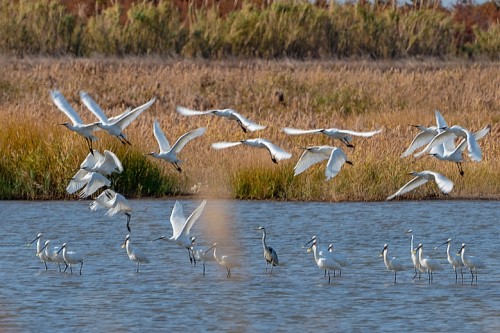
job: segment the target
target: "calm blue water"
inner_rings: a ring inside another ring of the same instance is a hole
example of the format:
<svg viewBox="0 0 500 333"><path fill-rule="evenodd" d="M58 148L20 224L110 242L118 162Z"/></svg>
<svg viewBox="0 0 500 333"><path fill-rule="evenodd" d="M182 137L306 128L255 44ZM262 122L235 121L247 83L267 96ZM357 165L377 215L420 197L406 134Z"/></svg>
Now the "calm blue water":
<svg viewBox="0 0 500 333"><path fill-rule="evenodd" d="M201 265L191 267L186 250L166 242L149 242L161 235L171 235L169 217L174 200L135 200L133 204L132 245L147 254L152 263L142 266L139 274L121 246L127 233L125 216L106 217L103 212L90 212L87 207L89 201L0 202L2 237L0 241L0 331L13 332L53 331L106 332L126 331L130 332L186 330L193 331L428 331L462 331L487 332L500 331L500 263L498 259L500 227L500 203L493 201L443 201L368 203L312 203L288 202L208 201L207 211L192 229L200 247L230 239L237 246L242 267L232 269L232 278L226 279L226 270L215 263L208 263L203 277ZM57 246L66 241L70 249L82 253L85 258L82 275L62 273L51 263L47 272L35 252L35 246L25 247L40 231ZM463 241L467 243L468 254L480 257L488 268L480 272L477 285L470 285L470 274L465 275L466 283L455 284L454 273L446 261L445 248L433 249L449 237L454 239L452 249L456 252ZM333 242L337 251L349 257L351 264L330 284L302 245L316 234L321 247ZM413 281L409 250L409 236L404 232L410 228L414 231L416 243L423 242L426 255L442 261L446 271L435 274L433 283L428 285L427 278ZM268 228L268 244L275 248L283 265L274 269L274 275L266 275L259 231L254 229L262 224ZM379 255L386 242L391 255L407 261L408 270L398 274L398 283L393 285L393 274L386 269ZM185 214L190 214L200 201L182 200ZM215 209L226 211L227 227L220 226L223 219L210 211Z"/></svg>

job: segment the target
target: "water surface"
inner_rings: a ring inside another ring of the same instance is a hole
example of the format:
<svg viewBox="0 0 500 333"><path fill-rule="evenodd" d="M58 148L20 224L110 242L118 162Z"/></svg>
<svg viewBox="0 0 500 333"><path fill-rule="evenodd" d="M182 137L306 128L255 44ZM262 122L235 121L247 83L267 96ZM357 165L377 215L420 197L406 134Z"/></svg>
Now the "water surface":
<svg viewBox="0 0 500 333"><path fill-rule="evenodd" d="M205 277L200 264L191 267L186 250L166 242L149 242L163 234L170 236L171 228L168 220L174 200L133 200L132 245L148 255L151 263L142 266L139 274L121 246L127 233L125 216L108 217L102 212L88 211L88 201L0 202L0 221L2 228L0 282L0 330L9 332L56 331L127 331L131 332L185 330L196 331L428 331L463 331L486 332L500 331L499 218L499 203L495 201L442 201L371 203L319 203L240 201L209 201L207 207L226 211L227 229L216 229L220 221L212 214L206 213L191 229L200 246L206 247L226 234L237 247L242 267L233 269L231 279L226 278L226 270L214 263L207 263ZM25 247L40 231L57 246L66 241L70 249L82 253L85 258L82 275L59 272L53 263L46 272L43 263L35 255L35 246ZM453 271L446 261L445 248L433 249L448 238L453 238L452 249L457 252L462 242L467 242L468 254L481 257L487 268L480 272L477 285L470 285L470 274L465 274L465 282L456 284ZM313 235L317 235L320 247L333 243L337 251L347 256L352 263L330 284L303 245ZM426 255L443 262L446 271L435 274L432 285L425 277L412 281L408 228L414 231L416 243L423 242ZM260 224L268 228L268 244L277 250L282 266L275 268L272 275L266 274L259 231L255 230ZM387 271L379 255L386 242L391 255L407 262L408 271L398 273L398 282L394 285L392 272ZM188 215L200 202L196 200L183 200L184 212Z"/></svg>

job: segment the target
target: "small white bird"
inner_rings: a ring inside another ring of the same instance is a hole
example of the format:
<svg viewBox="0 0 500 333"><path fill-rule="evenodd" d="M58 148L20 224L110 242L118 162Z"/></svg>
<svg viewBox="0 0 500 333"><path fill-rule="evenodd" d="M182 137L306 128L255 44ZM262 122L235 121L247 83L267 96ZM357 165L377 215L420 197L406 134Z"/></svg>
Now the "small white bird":
<svg viewBox="0 0 500 333"><path fill-rule="evenodd" d="M333 244L329 244L328 248L328 252L330 252L332 256L333 259L340 264L341 268L346 266L350 266L350 262L346 256L345 255L334 252L334 246ZM342 274L342 269L340 269L339 272L339 276L343 275ZM334 272L334 278L335 276L335 270Z"/></svg>
<svg viewBox="0 0 500 333"><path fill-rule="evenodd" d="M126 111L120 115L108 119L107 117L99 106L87 93L82 91L80 95L82 102L100 121L100 122L94 124L103 129L111 135L117 137L122 144L127 144L131 145L123 132L130 124L134 120L144 111L148 108L155 102L156 98L153 98L146 103L134 109Z"/></svg>
<svg viewBox="0 0 500 333"><path fill-rule="evenodd" d="M268 140L266 139L258 138L256 139L248 139L235 142L218 142L212 144L212 148L217 149L223 149L236 146L241 144L253 147L259 148L263 148L268 150L271 156L272 161L276 164L278 160L288 159L293 155L285 151Z"/></svg>
<svg viewBox="0 0 500 333"><path fill-rule="evenodd" d="M59 247L55 247L52 249L50 249L50 240L46 240L45 243L44 247L40 250L41 255L43 252L43 257L46 262L52 262L57 263L57 264L59 268L59 272L61 272L61 268L60 264L61 264L65 263L63 257L62 259L62 255L58 257L57 253L59 249Z"/></svg>
<svg viewBox="0 0 500 333"><path fill-rule="evenodd" d="M187 249L189 254L190 263L195 264L196 260L193 251L192 243L193 237L190 237L190 231L195 222L198 220L201 215L206 204L206 200L203 200L201 204L196 208L190 216L186 219L182 208L182 204L178 201L176 201L170 217L170 221L172 228L172 236L168 238L162 235L162 236L152 241L160 240L164 240L168 241L173 242L179 246Z"/></svg>
<svg viewBox="0 0 500 333"><path fill-rule="evenodd" d="M82 120L76 112L71 106L60 92L56 90L52 90L50 93L51 99L58 109L64 113L71 120L72 124L68 122L62 123L57 125L62 125L73 131L81 136L83 136L86 140L90 153L93 153L92 145L92 141L96 141L98 139L93 134L93 132L100 129L95 123L88 124L84 124Z"/></svg>
<svg viewBox="0 0 500 333"><path fill-rule="evenodd" d="M385 266L389 271L393 271L394 273L394 283L396 283L397 277L397 272L406 270L405 266L394 257L393 256L391 260L388 256L388 245L384 243L384 247L380 255L381 256L383 256Z"/></svg>
<svg viewBox="0 0 500 333"><path fill-rule="evenodd" d="M308 134L321 133L333 138L341 140L347 147L355 148L351 143L352 141L352 136L371 137L382 132L382 129L374 131L364 132L360 132L349 130L345 130L334 128L324 129L315 129L307 130L291 128L283 128L284 132L289 135L295 135Z"/></svg>
<svg viewBox="0 0 500 333"><path fill-rule="evenodd" d="M79 190L87 184L87 180L89 180L89 174L92 172L96 172L104 176L110 175L111 173L116 172L120 173L124 170L121 162L113 152L105 150L103 156L99 151L95 150L93 154L89 153L83 162L82 162L78 171L72 178L66 189L68 193L71 194ZM104 178L100 179L107 183Z"/></svg>
<svg viewBox="0 0 500 333"><path fill-rule="evenodd" d="M462 137L466 139L466 142L469 156L473 161L478 162L482 160L482 153L480 148L474 135L469 130L457 125L452 126L443 128L443 131L435 136L431 141L423 150L413 156L418 157L430 152L433 147L437 146L454 139L458 137Z"/></svg>
<svg viewBox="0 0 500 333"><path fill-rule="evenodd" d="M97 172L85 172L84 176L80 172L82 169L71 179L70 183L66 189L69 194L72 194L78 190L83 187L79 194L79 198L83 199L91 195L95 192L100 188L104 186L110 187L111 181L107 178L101 174Z"/></svg>
<svg viewBox="0 0 500 333"><path fill-rule="evenodd" d="M456 282L457 284L458 280L457 268L460 268L460 272L462 277L462 283L463 281L463 272L462 267L463 269L464 265L460 257L459 256L455 257L452 256L450 252L451 244L451 238L449 238L449 239L440 245L434 248L437 249L443 245L447 245L447 259L454 271L456 276Z"/></svg>
<svg viewBox="0 0 500 333"><path fill-rule="evenodd" d="M422 125L411 125L417 128L421 131L415 137L408 148L401 156L401 158L411 155L414 151L432 141L433 138L443 130L441 129L447 127L446 122L438 110L435 111L436 123L437 126L426 127ZM453 145L453 140L446 142L442 148L452 149ZM438 148L442 147L434 147L430 152L432 153L437 152Z"/></svg>
<svg viewBox="0 0 500 333"><path fill-rule="evenodd" d="M130 245L130 235L127 235L124 242L121 247L126 248L127 254L130 260L137 263L137 268L136 272L139 273L140 264L143 263L149 263L149 261L147 257L136 249L133 249Z"/></svg>
<svg viewBox="0 0 500 333"><path fill-rule="evenodd" d="M430 154L440 160L455 162L457 165L460 175L463 176L464 174L463 168L461 164L464 161L463 154L464 151L467 146L467 139L463 139L457 146L450 150L446 149L440 151L432 152L436 147L433 147ZM481 139L490 132L490 125L481 130L474 133L473 135L476 141Z"/></svg>
<svg viewBox="0 0 500 333"><path fill-rule="evenodd" d="M466 244L462 243L461 249L458 251L457 255L461 255L462 261L465 267L466 267L470 270L472 278L471 283L471 285L474 281L474 277L477 285L477 270L480 268L485 268L484 264L480 259L473 256L466 256L465 253L465 248Z"/></svg>
<svg viewBox="0 0 500 333"><path fill-rule="evenodd" d="M27 244L26 244L28 247L35 242L37 242L36 247L36 254L44 264L45 268L45 270L48 270L47 261L48 261L46 257L44 256L43 251L44 247L42 245L42 238L43 234L42 233L38 233L36 238Z"/></svg>
<svg viewBox="0 0 500 333"><path fill-rule="evenodd" d="M272 274L273 268L275 266L279 265L279 261L277 253L272 247L268 246L267 245L266 240L266 236L267 236L265 227L261 226L257 230L261 230L263 234L262 239L262 243L264 254L264 258L266 261L266 274L267 272L267 267L270 263L271 265L271 269L270 274Z"/></svg>
<svg viewBox="0 0 500 333"><path fill-rule="evenodd" d="M213 249L213 254L215 259L219 265L227 269L227 273L226 277L229 278L231 277L231 268L240 267L241 265L238 259L234 256L228 255L226 254L218 256L217 252L217 243L215 243L204 253L208 253L208 252Z"/></svg>
<svg viewBox="0 0 500 333"><path fill-rule="evenodd" d="M67 243L63 243L62 247L58 250L57 254L59 254L62 250L62 256L66 265L64 272L66 272L66 271L68 267L69 266L71 274L73 274L72 271L72 265L76 264L80 264L80 269L79 273L81 276L84 261L83 257L82 257L77 253L73 251L68 251L67 248Z"/></svg>
<svg viewBox="0 0 500 333"><path fill-rule="evenodd" d="M337 175L344 163L352 165L352 162L347 160L347 157L343 151L339 148L334 147L330 146L314 146L310 147L306 147L299 160L294 168L294 176L298 175L313 165L328 159L327 165L325 170L326 180L329 180Z"/></svg>
<svg viewBox="0 0 500 333"><path fill-rule="evenodd" d="M317 248L317 243L316 239L314 239L311 246L308 250L312 249L316 263L319 268L327 271L328 275L328 283L332 282L331 281L330 270L340 270L341 266L338 262L333 259L332 253L328 252L329 251L324 251L320 254Z"/></svg>
<svg viewBox="0 0 500 333"><path fill-rule="evenodd" d="M419 261L422 268L426 270L428 274L428 277L429 283L433 281L433 272L438 271L443 271L444 269L442 265L436 260L424 257L423 254L423 245L420 243L417 248Z"/></svg>
<svg viewBox="0 0 500 333"><path fill-rule="evenodd" d="M152 152L148 154L154 157L159 158L171 163L180 172L182 171L179 165L182 161L178 159L177 155L189 141L204 134L207 128L200 128L186 133L179 137L172 147L170 145L168 140L165 135L161 129L157 120L155 120L153 128L154 135L159 145L160 153Z"/></svg>
<svg viewBox="0 0 500 333"><path fill-rule="evenodd" d="M434 181L443 194L448 194L453 188L454 184L451 180L439 173L431 171L426 170L419 172L410 172L411 175L416 176L412 180L407 183L402 187L395 193L387 197L386 200L389 201L396 197L411 191L420 186L424 184L430 180Z"/></svg>
<svg viewBox="0 0 500 333"><path fill-rule="evenodd" d="M249 120L234 110L230 109L219 109L203 111L198 111L189 109L181 106L177 106L176 111L182 115L186 116L203 115L208 114L212 114L229 119L230 120L235 120L246 134L249 131L255 131L264 129L266 127L253 122Z"/></svg>
<svg viewBox="0 0 500 333"><path fill-rule="evenodd" d="M205 276L205 267L206 262L214 262L215 260L214 256L215 255L207 253L212 249L201 248L196 246L195 243L196 238L192 236L192 248L196 262L200 262L201 260L203 267L203 276Z"/></svg>
<svg viewBox="0 0 500 333"><path fill-rule="evenodd" d="M415 273L412 279L412 280L416 279L417 274L420 280L420 273L424 272L426 271L422 268L418 259L418 255L416 250L415 249L413 244L414 240L414 236L412 231L411 229L406 232L411 234L410 245L410 251L411 259L414 269Z"/></svg>
<svg viewBox="0 0 500 333"><path fill-rule="evenodd" d="M94 199L94 200L89 206L89 210L95 211L101 208L106 208L108 209L105 215L109 216L113 216L122 211L127 217L127 223L126 225L129 232L131 232L130 225L131 216L132 208L130 205L128 200L122 195L110 189L107 189Z"/></svg>

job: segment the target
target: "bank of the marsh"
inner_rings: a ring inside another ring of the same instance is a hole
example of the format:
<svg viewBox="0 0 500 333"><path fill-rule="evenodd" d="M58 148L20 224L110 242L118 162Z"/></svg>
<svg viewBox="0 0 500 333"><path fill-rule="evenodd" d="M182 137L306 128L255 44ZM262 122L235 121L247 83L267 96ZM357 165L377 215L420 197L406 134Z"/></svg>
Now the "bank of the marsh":
<svg viewBox="0 0 500 333"><path fill-rule="evenodd" d="M157 102L125 130L133 146L124 146L100 130L95 148L113 150L122 160L126 171L114 178L114 186L126 196L135 197L187 194L198 191L204 195L235 198L338 201L349 200L382 200L410 180L409 171L428 169L443 173L456 183L450 198L498 198L500 179L499 121L500 117L500 66L496 63L441 62L432 60L396 62L353 62L237 61L219 62L163 60L155 58L99 59L17 59L5 58L1 60L0 93L0 150L0 196L4 198L25 199L71 198L65 194L65 186L87 154L85 140L57 124L68 120L52 103L49 96L49 89L59 89L86 122L97 121L79 102L79 90L88 91L109 115L121 113L128 107L140 105L156 95ZM480 163L470 162L466 156L465 177L460 176L455 165L429 157L400 159L400 155L418 132L410 124L435 125L434 112L440 110L449 125L458 124L476 131L490 123L492 132L480 142L484 157ZM328 182L324 180L324 162L293 178L293 168L301 153L300 147L325 144L341 147L353 163L344 167L337 177ZM181 175L169 164L144 154L158 149L152 129L157 118L171 143L186 131L201 127L208 127L205 135L189 143L180 154L184 162ZM281 131L285 126L303 128L337 127L363 131L383 128L382 134L371 138L354 138L355 149L345 148L342 143L320 135L288 136ZM175 112L176 104L198 109L233 108L250 118L268 127L262 131L244 134L236 123L213 116L183 117ZM274 165L266 152L245 147L237 147L221 151L211 149L210 144L217 141L231 141L255 137L267 138L294 154L290 160ZM426 198L440 195L432 183L406 196L410 198Z"/></svg>

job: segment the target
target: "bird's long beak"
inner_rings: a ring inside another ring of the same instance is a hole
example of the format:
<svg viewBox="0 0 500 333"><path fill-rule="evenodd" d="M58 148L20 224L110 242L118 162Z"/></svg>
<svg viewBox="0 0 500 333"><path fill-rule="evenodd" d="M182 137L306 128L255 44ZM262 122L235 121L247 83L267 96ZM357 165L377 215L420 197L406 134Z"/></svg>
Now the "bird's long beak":
<svg viewBox="0 0 500 333"><path fill-rule="evenodd" d="M216 243L213 245L204 252L204 256L205 255L217 246L217 243Z"/></svg>
<svg viewBox="0 0 500 333"><path fill-rule="evenodd" d="M448 243L449 242L445 242L436 247L433 249L438 249L440 247Z"/></svg>
<svg viewBox="0 0 500 333"><path fill-rule="evenodd" d="M62 246L58 251L57 254L59 254L65 247L66 246Z"/></svg>
<svg viewBox="0 0 500 333"><path fill-rule="evenodd" d="M28 247L35 242L41 237L39 236L35 238L35 239L30 242L25 245L28 246Z"/></svg>
<svg viewBox="0 0 500 333"><path fill-rule="evenodd" d="M48 245L49 244L45 244L41 249L41 250L37 252L36 256L39 256Z"/></svg>
<svg viewBox="0 0 500 333"><path fill-rule="evenodd" d="M152 242L164 239L165 237L166 236L162 236L158 238L151 241Z"/></svg>
<svg viewBox="0 0 500 333"><path fill-rule="evenodd" d="M310 240L306 243L305 243L304 247L307 246L307 245L315 240L315 238L313 238Z"/></svg>

